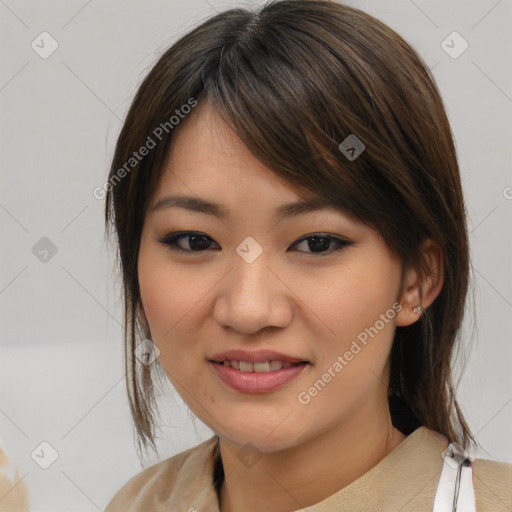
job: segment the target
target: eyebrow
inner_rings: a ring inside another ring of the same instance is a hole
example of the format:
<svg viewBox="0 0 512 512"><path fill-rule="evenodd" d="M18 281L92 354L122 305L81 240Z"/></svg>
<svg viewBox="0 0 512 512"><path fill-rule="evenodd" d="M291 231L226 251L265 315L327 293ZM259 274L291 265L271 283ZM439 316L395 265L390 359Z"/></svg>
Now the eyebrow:
<svg viewBox="0 0 512 512"><path fill-rule="evenodd" d="M157 211L171 207L177 207L196 212L212 215L220 219L224 219L229 217L229 211L220 203L213 201L209 201L199 198L190 196L179 195L175 196L167 196L158 201L149 211ZM341 207L323 198L312 197L298 201L284 204L276 208L275 213L279 218L285 218L292 217L311 212L329 208L335 208L341 210Z"/></svg>

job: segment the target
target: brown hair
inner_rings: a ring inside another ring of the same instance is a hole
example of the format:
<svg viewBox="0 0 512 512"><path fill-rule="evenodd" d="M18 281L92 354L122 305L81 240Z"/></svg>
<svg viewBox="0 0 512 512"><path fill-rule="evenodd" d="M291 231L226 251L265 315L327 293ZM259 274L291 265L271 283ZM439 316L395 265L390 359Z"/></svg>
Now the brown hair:
<svg viewBox="0 0 512 512"><path fill-rule="evenodd" d="M150 366L140 364L134 356L137 337L149 338L150 332L142 313L137 271L139 245L145 212L163 170L170 144L182 124L168 121L182 106L208 98L253 154L279 177L328 201L378 231L405 268L425 269L419 252L422 241L429 237L439 244L444 254L445 284L435 301L413 325L396 328L391 354L390 408L393 424L407 434L422 424L467 447L475 442L454 396L453 358L462 323L470 269L466 215L454 142L442 99L430 71L412 47L386 25L362 11L327 0L274 0L253 11L236 7L211 17L175 42L158 60L138 89L119 136L109 176L105 213L106 231L112 222L116 233L124 291L125 362L131 411L138 434L139 446L154 445L155 398ZM351 133L365 144L365 152L352 162L337 147ZM126 164L149 139L158 144L127 169Z"/></svg>

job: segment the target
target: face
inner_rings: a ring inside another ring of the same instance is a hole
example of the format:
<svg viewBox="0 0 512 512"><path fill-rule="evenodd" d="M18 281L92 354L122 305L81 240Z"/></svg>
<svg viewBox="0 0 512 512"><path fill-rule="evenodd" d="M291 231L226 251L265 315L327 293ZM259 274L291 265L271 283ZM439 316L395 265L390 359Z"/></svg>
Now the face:
<svg viewBox="0 0 512 512"><path fill-rule="evenodd" d="M166 170L152 199L144 222L138 264L138 274L143 308L151 333L151 338L160 351L158 362L191 410L218 435L240 446L250 441L264 451L283 449L304 443L348 421L356 410L367 411L365 421L370 421L375 407L361 407L373 400L388 400L382 392L395 326L402 265L394 259L379 234L339 210L327 208L287 216L275 213L280 206L302 200L304 196L279 178L253 156L207 102L202 104L192 113L178 133L168 159ZM153 207L166 198L177 195L220 204L222 216L200 208L191 209L164 201L157 209ZM285 365L263 362L288 358L308 363ZM248 360L240 364L210 362L215 359L234 360ZM246 352L223 355L232 349Z"/></svg>

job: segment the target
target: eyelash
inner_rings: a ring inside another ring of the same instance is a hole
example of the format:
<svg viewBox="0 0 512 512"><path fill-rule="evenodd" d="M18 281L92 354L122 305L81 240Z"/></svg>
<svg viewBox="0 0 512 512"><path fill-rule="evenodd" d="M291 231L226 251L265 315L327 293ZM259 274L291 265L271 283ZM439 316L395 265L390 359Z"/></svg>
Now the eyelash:
<svg viewBox="0 0 512 512"><path fill-rule="evenodd" d="M181 253L192 253L199 254L203 253L209 249L206 249L197 251L181 249L177 245L177 241L183 238L186 238L192 235L196 235L203 236L213 241L209 236L202 232L190 231L173 233L158 241L163 245L174 251ZM327 239L334 242L335 246L329 250L317 253L304 251L299 251L308 254L317 255L321 256L331 254L354 243L345 239L322 233L315 233L303 237L292 245L295 245L313 238Z"/></svg>

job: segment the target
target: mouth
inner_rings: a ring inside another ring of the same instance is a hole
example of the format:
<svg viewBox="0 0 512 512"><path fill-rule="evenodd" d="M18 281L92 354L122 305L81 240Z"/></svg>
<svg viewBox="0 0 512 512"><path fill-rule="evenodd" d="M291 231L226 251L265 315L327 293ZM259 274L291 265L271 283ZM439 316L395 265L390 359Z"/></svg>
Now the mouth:
<svg viewBox="0 0 512 512"><path fill-rule="evenodd" d="M231 368L238 371L250 373L252 372L257 373L264 373L273 372L292 367L310 364L308 361L303 361L293 362L277 360L267 360L258 362L254 362L232 359L234 360L224 360L218 361L214 360L210 360L211 363Z"/></svg>
<svg viewBox="0 0 512 512"><path fill-rule="evenodd" d="M212 360L208 360L208 366L212 369L213 374L232 390L240 393L257 394L269 393L276 391L300 376L306 370L312 365L307 361L300 361L294 362L278 360L269 360L252 362L248 361L231 359L222 361Z"/></svg>

